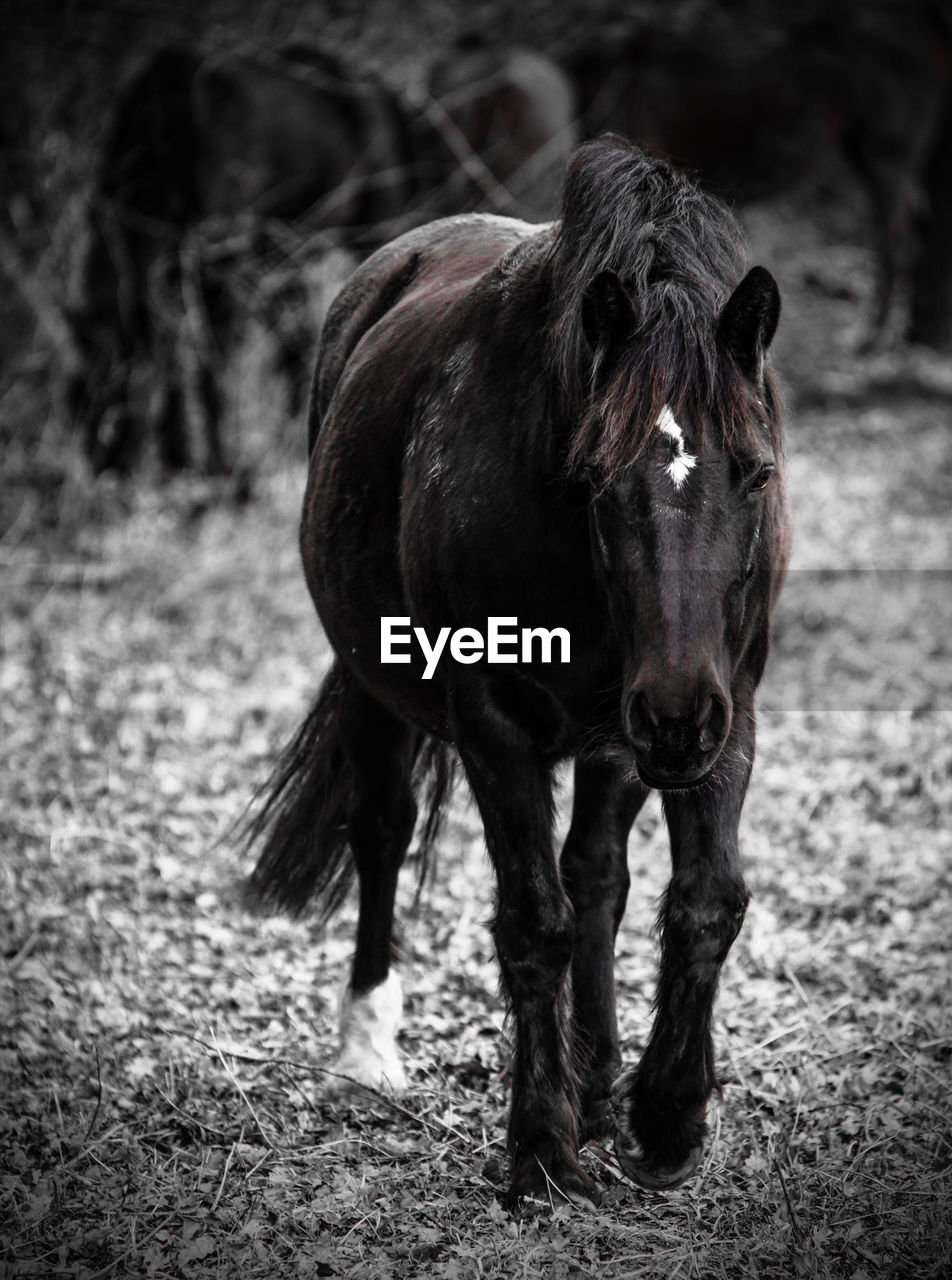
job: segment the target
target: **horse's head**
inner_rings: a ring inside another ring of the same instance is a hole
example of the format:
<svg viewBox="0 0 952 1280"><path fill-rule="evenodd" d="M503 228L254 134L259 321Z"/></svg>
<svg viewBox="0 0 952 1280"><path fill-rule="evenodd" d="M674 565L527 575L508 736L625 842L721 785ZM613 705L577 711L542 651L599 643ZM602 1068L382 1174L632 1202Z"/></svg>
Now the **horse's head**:
<svg viewBox="0 0 952 1280"><path fill-rule="evenodd" d="M766 270L754 267L723 306L710 334L707 392L661 400L656 390L637 391L638 412L650 411L640 427L632 425L632 366L625 353L651 339L639 331L637 307L616 275L603 271L587 289L583 319L595 361L592 413L600 419L592 436L601 442L586 464L593 486L590 514L592 552L622 656L621 725L644 783L661 788L685 788L707 778L730 734L738 675L747 658L755 683L763 666L779 504L779 414L764 356L777 326L780 302L777 286Z"/></svg>

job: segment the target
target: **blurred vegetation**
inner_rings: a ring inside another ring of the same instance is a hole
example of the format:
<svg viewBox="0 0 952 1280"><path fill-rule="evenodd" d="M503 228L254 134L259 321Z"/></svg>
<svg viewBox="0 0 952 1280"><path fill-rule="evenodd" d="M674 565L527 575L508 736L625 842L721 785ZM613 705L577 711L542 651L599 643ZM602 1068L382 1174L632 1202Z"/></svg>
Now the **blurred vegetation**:
<svg viewBox="0 0 952 1280"><path fill-rule="evenodd" d="M516 6L505 0L424 0L411 6L392 0L202 0L189 4L164 0L5 0L0 48L0 161L7 205L17 190L35 200L47 218L55 215L66 193L89 182L95 163L95 149L120 82L146 53L166 43L181 41L213 48L301 39L326 41L387 76L396 85L412 83L431 59L463 35L477 32L491 42L524 44L557 54L589 42L608 41L643 24L660 24L669 30L709 30L718 37L753 43L792 22L805 23L829 13L829 5L813 0L786 7L769 0L571 0L555 5L548 0L523 0ZM902 21L903 0L844 0L836 9L841 21L854 13L864 20Z"/></svg>
<svg viewBox="0 0 952 1280"><path fill-rule="evenodd" d="M15 239L20 256L31 265L40 260L68 297L75 288L83 205L95 173L98 151L119 85L147 53L169 42L191 43L214 49L298 39L325 41L400 87L415 84L431 61L463 35L476 32L491 42L522 44L559 54L589 43L610 42L643 25L659 25L670 31L707 31L720 40L754 43L785 27L827 17L831 7L818 0L787 6L768 0L571 0L554 6L549 0L471 0L424 0L411 6L392 0L206 0L187 4L169 0L4 0L0 46L0 227ZM837 21L901 22L906 9L903 0L844 0L834 10ZM0 362L33 329L34 317L11 299L0 322ZM938 9L950 0L934 0Z"/></svg>
<svg viewBox="0 0 952 1280"><path fill-rule="evenodd" d="M663 6L651 0L624 6L607 0L552 6L540 0L512 6L497 0L427 0L409 7L392 0L202 0L192 4L158 0L4 0L0 46L0 231L24 268L35 272L58 301L75 301L83 239L83 218L118 87L148 53L173 41L227 49L292 40L323 41L402 88L419 80L429 62L465 33L477 31L492 39L549 48L610 27L621 20L657 14ZM5 304L0 311L0 383L23 375L22 367L8 368L13 355L36 357L30 342L36 329L35 307L27 306L0 271ZM719 7L713 0L677 0L670 12Z"/></svg>
<svg viewBox="0 0 952 1280"><path fill-rule="evenodd" d="M720 42L756 45L792 25L821 20L895 23L907 10L902 0L843 0L833 9L821 0L779 6L772 0L571 0L554 6L550 0L423 0L411 6L390 0L199 0L3 0L0 48L0 250L14 257L21 281L28 278L55 306L77 303L88 203L104 136L120 85L150 52L170 42L194 43L208 49L271 45L294 39L324 42L399 88L419 85L429 65L461 36L474 32L493 42L526 45L558 55L585 45L606 45L641 26L662 26L671 31L707 31ZM832 353L853 361L855 320L864 305L870 269L868 207L845 168L828 173L818 165L813 188L791 222L771 220L767 237L758 233L757 213L745 221L757 254L768 250L786 299L800 291L794 307L787 306L777 355L789 385L830 366ZM46 482L36 471L69 469L62 449L72 450L57 410L58 376L52 345L37 323L37 305L20 297L0 256L0 449L8 485L22 475L42 491ZM2 507L11 505L0 488L0 533L9 525Z"/></svg>

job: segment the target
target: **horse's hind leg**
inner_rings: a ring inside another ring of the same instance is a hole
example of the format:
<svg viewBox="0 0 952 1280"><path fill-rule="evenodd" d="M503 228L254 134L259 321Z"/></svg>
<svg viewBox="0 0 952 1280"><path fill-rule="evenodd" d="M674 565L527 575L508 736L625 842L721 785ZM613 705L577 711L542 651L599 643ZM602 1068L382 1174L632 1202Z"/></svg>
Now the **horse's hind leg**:
<svg viewBox="0 0 952 1280"><path fill-rule="evenodd" d="M952 345L952 235L948 232L952 224L952 86L923 175L926 206L923 210L912 284L908 341L925 344L946 352Z"/></svg>
<svg viewBox="0 0 952 1280"><path fill-rule="evenodd" d="M180 365L174 343L163 334L155 336L153 358L159 386L158 401L155 418L155 428L160 458L163 466L172 471L178 471L189 466L192 461L189 438L189 426Z"/></svg>
<svg viewBox="0 0 952 1280"><path fill-rule="evenodd" d="M265 296L264 303L264 319L275 343L273 362L275 371L287 387L289 417L297 417L306 402L312 378L318 338L308 290L303 280L296 276L289 276Z"/></svg>
<svg viewBox="0 0 952 1280"><path fill-rule="evenodd" d="M561 858L562 877L575 913L575 937L572 960L574 1025L581 1082L581 1140L611 1136L611 1088L621 1064L616 1015L614 976L614 943L628 894L627 840L631 825L649 793L639 781L630 779L622 762L590 756L576 761L572 820Z"/></svg>
<svg viewBox="0 0 952 1280"><path fill-rule="evenodd" d="M399 871L415 827L416 807L411 788L411 776L419 734L389 712L356 685L348 685L341 709L340 726L342 743L354 781L348 828L349 840L357 869L359 888L358 926L352 972L342 996L340 1025L341 1047L329 1091L345 1091L350 1080L375 1088L405 1089L406 1079L395 1041L403 1006L399 975L391 968L394 903Z"/></svg>
<svg viewBox="0 0 952 1280"><path fill-rule="evenodd" d="M222 391L222 382L235 338L234 301L226 283L210 273L201 273L200 301L204 311L204 323L199 322L201 335L197 392L201 418L200 437L196 442L196 455L192 462L204 475L228 475L234 459L226 448L222 438L222 427L225 406Z"/></svg>
<svg viewBox="0 0 952 1280"><path fill-rule="evenodd" d="M859 348L864 355L874 351L883 337L898 287L906 283L910 272L918 185L914 175L914 168L904 147L897 151L882 138L875 135L863 139L847 138L844 145L847 156L867 190L871 209L871 227L876 265L869 318Z"/></svg>

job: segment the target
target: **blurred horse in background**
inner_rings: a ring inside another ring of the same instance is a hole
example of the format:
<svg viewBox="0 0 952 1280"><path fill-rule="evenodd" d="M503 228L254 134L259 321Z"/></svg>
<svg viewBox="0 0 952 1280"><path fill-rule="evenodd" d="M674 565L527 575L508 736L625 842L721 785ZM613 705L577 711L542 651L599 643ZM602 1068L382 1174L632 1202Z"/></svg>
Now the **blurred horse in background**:
<svg viewBox="0 0 952 1280"><path fill-rule="evenodd" d="M204 220L250 214L261 220L288 221L306 216L313 229L345 226L359 236L403 209L409 197L410 145L405 116L394 93L381 84L357 80L334 53L294 44L275 53L204 55L184 48L168 47L152 55L122 90L106 141L92 203L80 306L73 323L82 361L69 386L69 402L95 470L131 467L141 449L144 435L135 418L130 380L136 363L146 362L154 373L154 415L162 460L171 468L191 463L213 472L226 469L225 453L218 432L218 371L229 343L232 311L220 271L197 281L207 319L199 392L207 425L199 443L188 439L181 370L170 325L161 323L150 294L180 292L182 247L190 231ZM295 366L297 350L279 352L286 367Z"/></svg>
<svg viewBox="0 0 952 1280"><path fill-rule="evenodd" d="M916 221L923 204L922 173L935 142L949 86L952 38L947 18L938 5L910 3L900 10L881 5L835 7L779 19L773 27L731 24L731 29L677 31L647 26L613 44L573 51L561 59L578 92L586 137L609 129L619 131L699 176L722 196L743 203L776 195L810 175L831 152L843 157L867 192L878 272L864 347L871 348L882 335L898 284L907 282L915 255Z"/></svg>
<svg viewBox="0 0 952 1280"><path fill-rule="evenodd" d="M440 190L438 213L481 210L542 220L555 216L565 165L581 139L574 88L565 72L546 56L528 49L486 46L479 37L468 36L430 68L419 125L421 163L429 168L432 184Z"/></svg>
<svg viewBox="0 0 952 1280"><path fill-rule="evenodd" d="M238 299L252 298L273 337L278 367L290 378L294 413L310 377L316 335L301 267L336 243L360 253L431 217L484 207L536 216L555 211L560 170L576 142L574 98L565 74L544 58L524 51L476 49L450 54L436 66L426 92L414 98L352 68L326 49L294 45L275 52L204 54L170 47L153 54L122 91L106 143L92 204L80 307L72 318L79 365L69 378L68 402L95 470L132 468L145 443L142 419L152 416L162 464L224 474L234 460L220 433L223 372L237 336ZM136 367L152 373L151 413L136 413ZM197 366L195 415L187 411L182 345ZM260 288L261 264L271 264L269 287Z"/></svg>

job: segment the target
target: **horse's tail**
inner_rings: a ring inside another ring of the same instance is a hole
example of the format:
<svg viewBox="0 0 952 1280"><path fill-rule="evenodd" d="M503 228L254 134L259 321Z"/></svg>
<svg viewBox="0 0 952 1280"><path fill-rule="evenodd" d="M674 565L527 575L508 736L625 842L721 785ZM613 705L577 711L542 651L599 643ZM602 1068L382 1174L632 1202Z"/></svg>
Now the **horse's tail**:
<svg viewBox="0 0 952 1280"><path fill-rule="evenodd" d="M247 847L262 846L257 862L246 886L246 900L251 907L282 909L299 916L313 903L321 921L326 921L343 902L356 871L348 840L348 827L353 795L353 778L341 738L340 707L344 681L339 664L333 664L304 723L284 751L272 776L259 793L260 806L247 822L243 834ZM453 783L453 762L445 745L428 738L418 755L413 775L414 789L426 788L426 804L419 847L421 882L441 824L442 813Z"/></svg>

